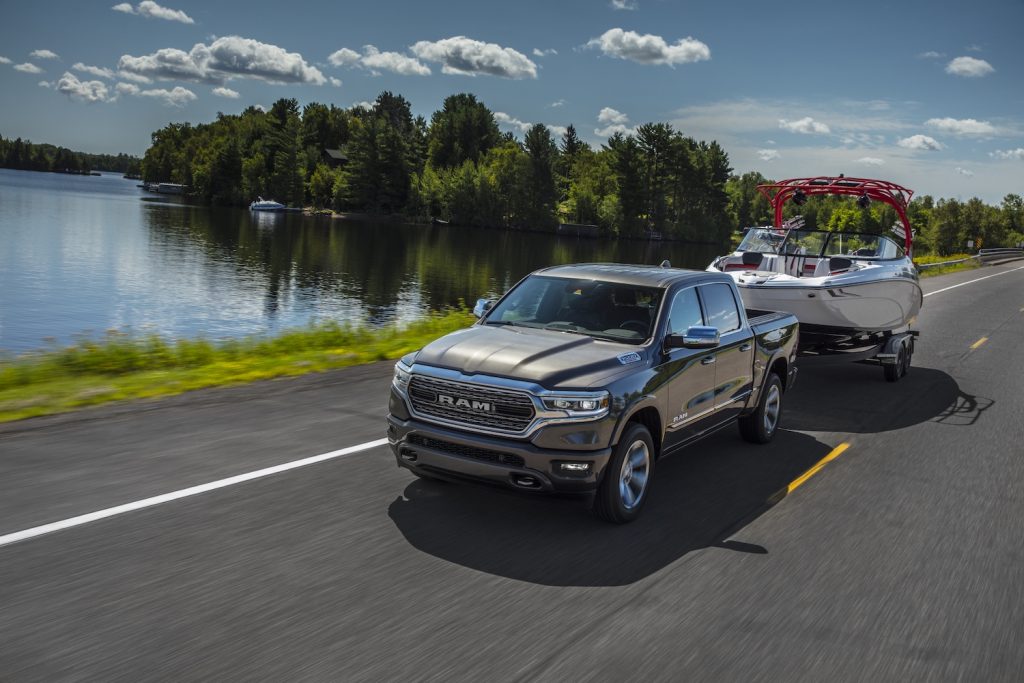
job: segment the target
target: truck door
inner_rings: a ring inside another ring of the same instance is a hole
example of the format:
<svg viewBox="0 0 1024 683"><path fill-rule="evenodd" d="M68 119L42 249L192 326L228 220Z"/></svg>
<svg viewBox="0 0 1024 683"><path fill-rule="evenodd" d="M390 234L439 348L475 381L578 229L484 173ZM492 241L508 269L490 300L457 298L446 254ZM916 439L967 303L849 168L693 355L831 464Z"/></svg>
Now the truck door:
<svg viewBox="0 0 1024 683"><path fill-rule="evenodd" d="M749 327L742 326L742 320L733 287L726 283L712 283L698 287L707 325L718 328L721 338L721 344L714 352L715 360L714 403L718 422L738 415L745 405L744 399L750 394L753 384L753 335Z"/></svg>
<svg viewBox="0 0 1024 683"><path fill-rule="evenodd" d="M665 361L659 368L659 372L665 372L668 383L668 409L666 415L666 433L664 445L666 451L687 441L708 426L708 422L714 417L714 389L715 373L714 350L676 348L667 350ZM674 295L671 305L667 333L682 334L690 327L703 325L703 315L696 289L690 287L679 291Z"/></svg>

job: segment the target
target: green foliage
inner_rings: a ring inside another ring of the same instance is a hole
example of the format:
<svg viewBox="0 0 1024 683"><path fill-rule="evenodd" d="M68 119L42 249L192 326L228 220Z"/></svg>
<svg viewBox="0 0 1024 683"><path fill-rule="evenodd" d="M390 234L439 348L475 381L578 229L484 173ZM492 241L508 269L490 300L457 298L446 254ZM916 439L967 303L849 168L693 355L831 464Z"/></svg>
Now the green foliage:
<svg viewBox="0 0 1024 683"><path fill-rule="evenodd" d="M23 170L62 172L87 174L93 170L101 170L129 174L140 174L140 159L126 154L111 155L76 152L49 144L36 144L20 138L13 140L6 139L0 136L0 167Z"/></svg>
<svg viewBox="0 0 1024 683"><path fill-rule="evenodd" d="M428 136L428 155L430 163L436 168L448 168L460 166L466 161L476 162L490 149L499 143L500 134L492 112L472 94L462 93L446 97L441 109L432 115Z"/></svg>

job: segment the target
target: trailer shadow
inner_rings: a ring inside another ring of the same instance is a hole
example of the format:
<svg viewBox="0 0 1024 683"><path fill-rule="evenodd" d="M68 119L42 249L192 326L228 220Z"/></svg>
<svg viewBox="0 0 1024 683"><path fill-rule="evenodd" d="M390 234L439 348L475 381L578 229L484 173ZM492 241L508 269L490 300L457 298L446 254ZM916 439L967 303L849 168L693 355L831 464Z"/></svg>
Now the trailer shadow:
<svg viewBox="0 0 1024 683"><path fill-rule="evenodd" d="M415 481L389 506L389 515L405 538L417 549L447 561L495 575L538 584L558 586L609 586L630 584L647 577L692 551L713 546L739 552L765 554L771 549L726 539L770 508L777 493L828 453L831 447L797 431L780 431L771 445L755 447L742 441L729 429L659 462L644 516L632 524L617 527L600 521L589 513L590 499L542 497L447 483Z"/></svg>
<svg viewBox="0 0 1024 683"><path fill-rule="evenodd" d="M830 366L801 366L798 382L791 396L787 396L785 423L787 428L805 431L841 433L876 433L902 429L929 421L952 425L969 426L974 424L993 403L990 399L969 395L962 391L954 378L941 370L915 367L897 383L885 382L879 368L856 364Z"/></svg>

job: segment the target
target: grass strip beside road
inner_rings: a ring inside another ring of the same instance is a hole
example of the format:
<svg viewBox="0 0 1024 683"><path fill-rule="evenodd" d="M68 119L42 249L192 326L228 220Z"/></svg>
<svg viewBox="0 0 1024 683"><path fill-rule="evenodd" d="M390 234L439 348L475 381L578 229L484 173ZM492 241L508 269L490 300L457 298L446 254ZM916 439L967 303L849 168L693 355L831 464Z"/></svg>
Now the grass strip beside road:
<svg viewBox="0 0 1024 683"><path fill-rule="evenodd" d="M158 336L137 337L113 331L101 340L84 340L72 346L41 351L16 357L0 358L0 422L56 413L122 400L167 396L207 387L242 384L255 381L329 370L400 357L447 333L470 325L476 319L465 309L436 314L411 324L374 330L328 323L287 331L275 337L254 337L216 342L201 339L168 341Z"/></svg>
<svg viewBox="0 0 1024 683"><path fill-rule="evenodd" d="M953 261L963 259L970 259L960 263L919 269L919 275L923 278L946 274L956 272L975 269L981 265L977 258L970 258L972 254L954 254L956 255L942 256L935 255L925 256L915 256L913 260L918 266L949 261Z"/></svg>

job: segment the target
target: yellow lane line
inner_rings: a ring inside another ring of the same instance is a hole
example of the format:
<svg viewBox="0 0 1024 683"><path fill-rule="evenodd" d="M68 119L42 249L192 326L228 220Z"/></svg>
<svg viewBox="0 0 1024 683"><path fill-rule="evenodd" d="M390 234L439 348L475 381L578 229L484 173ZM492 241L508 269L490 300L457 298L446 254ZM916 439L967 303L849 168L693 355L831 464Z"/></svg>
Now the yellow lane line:
<svg viewBox="0 0 1024 683"><path fill-rule="evenodd" d="M768 499L768 503L774 505L780 501L816 474L827 464L838 457L849 448L850 444L848 442L844 442L835 447L830 453L799 477L784 488L779 490Z"/></svg>
<svg viewBox="0 0 1024 683"><path fill-rule="evenodd" d="M977 341L970 346L970 350L975 350L988 341L988 337L982 337Z"/></svg>

